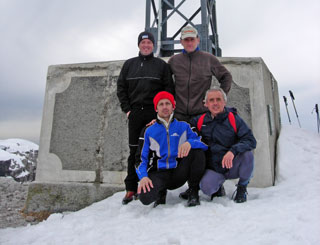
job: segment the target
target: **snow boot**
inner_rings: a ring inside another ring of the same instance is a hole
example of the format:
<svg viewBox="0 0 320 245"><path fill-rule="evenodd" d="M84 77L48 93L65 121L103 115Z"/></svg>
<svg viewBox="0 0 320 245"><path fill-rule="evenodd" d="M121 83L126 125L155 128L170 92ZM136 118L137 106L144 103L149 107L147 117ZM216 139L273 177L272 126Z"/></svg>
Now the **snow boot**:
<svg viewBox="0 0 320 245"><path fill-rule="evenodd" d="M234 201L237 203L242 203L247 201L247 191L246 187L248 186L240 185L238 183L236 191L235 190L236 194L236 197L235 195ZM234 196L235 192L233 195Z"/></svg>
<svg viewBox="0 0 320 245"><path fill-rule="evenodd" d="M190 188L190 193L188 197L187 207L188 205L188 207L192 207L198 205L200 205L198 189L194 189Z"/></svg>
<svg viewBox="0 0 320 245"><path fill-rule="evenodd" d="M125 205L132 201L134 198L136 201L137 197L137 194L135 192L131 191L127 191L125 196L122 201L122 204Z"/></svg>
<svg viewBox="0 0 320 245"><path fill-rule="evenodd" d="M188 200L191 190L189 187L185 192L180 193L179 196L181 199Z"/></svg>
<svg viewBox="0 0 320 245"><path fill-rule="evenodd" d="M160 191L159 194L159 198L154 202L154 206L153 206L154 208L158 206L158 205L162 205L166 204L166 200L167 190L162 190L164 191Z"/></svg>
<svg viewBox="0 0 320 245"><path fill-rule="evenodd" d="M221 185L221 186L218 190L217 192L216 192L211 195L211 199L212 201L214 197L221 197L226 195L226 193L223 185Z"/></svg>

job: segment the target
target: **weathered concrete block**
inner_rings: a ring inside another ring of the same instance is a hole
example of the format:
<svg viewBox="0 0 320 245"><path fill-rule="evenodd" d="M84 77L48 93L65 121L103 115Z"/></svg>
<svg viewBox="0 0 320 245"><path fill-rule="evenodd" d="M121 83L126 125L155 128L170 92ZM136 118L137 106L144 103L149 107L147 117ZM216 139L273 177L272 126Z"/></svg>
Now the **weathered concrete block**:
<svg viewBox="0 0 320 245"><path fill-rule="evenodd" d="M38 163L36 179L37 183L31 185L26 210L33 211L45 207L55 212L58 211L75 210L109 195L124 188L123 181L126 174L126 164L128 152L127 120L125 114L121 112L119 103L116 94L116 82L124 61L60 65L50 66L48 72L45 101L42 122ZM252 129L258 143L257 148L254 152L255 158L255 168L254 177L251 182L251 186L262 187L272 186L274 182L276 143L280 128L279 107L277 83L261 58L220 58L221 62L227 67L232 74L235 82L228 96L228 105L236 107L242 117ZM75 187L74 193L70 190L63 190L66 185ZM77 193L78 191L80 200L86 196L88 201L84 203L78 199ZM64 198L51 198L55 195L66 197ZM59 193L53 194L56 187ZM96 191L90 191L93 187ZM81 183L85 186L77 185Z"/></svg>
<svg viewBox="0 0 320 245"><path fill-rule="evenodd" d="M237 108L240 115L252 129L257 141L257 147L254 151L255 161L254 177L251 181L250 186L255 187L266 187L274 185L275 175L276 153L276 144L280 131L280 112L278 88L277 83L273 76L261 58L221 58L221 61L233 75L234 83L228 96L228 106L232 106Z"/></svg>
<svg viewBox="0 0 320 245"><path fill-rule="evenodd" d="M82 183L64 182L52 183L36 182L32 182L29 186L28 192L27 203L28 204L26 212L36 212L47 211L51 213L54 213L66 211L76 211L90 205L94 202L102 200L116 192L121 191L122 187L118 185L110 185L95 183Z"/></svg>
<svg viewBox="0 0 320 245"><path fill-rule="evenodd" d="M57 182L91 182L115 184L122 185L125 176L126 158L128 154L126 117L120 109L116 93L116 81L123 63L124 62L108 62L81 64L50 66L48 72L45 103L44 108L40 140L39 159L36 180L42 182L50 181Z"/></svg>

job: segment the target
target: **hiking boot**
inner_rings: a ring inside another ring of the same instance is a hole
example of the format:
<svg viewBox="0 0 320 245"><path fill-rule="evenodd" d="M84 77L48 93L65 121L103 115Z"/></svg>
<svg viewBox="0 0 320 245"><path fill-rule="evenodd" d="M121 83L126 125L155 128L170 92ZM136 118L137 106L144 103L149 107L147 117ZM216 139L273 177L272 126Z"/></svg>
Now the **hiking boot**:
<svg viewBox="0 0 320 245"><path fill-rule="evenodd" d="M226 193L223 185L221 185L221 186L218 190L217 192L216 192L211 195L211 199L212 201L214 197L221 197L226 195Z"/></svg>
<svg viewBox="0 0 320 245"><path fill-rule="evenodd" d="M136 192L131 191L127 191L125 196L122 201L122 204L125 205L132 201L134 198L136 201L137 197L137 196Z"/></svg>
<svg viewBox="0 0 320 245"><path fill-rule="evenodd" d="M246 187L248 186L239 185L238 183L236 191L235 190L236 194L236 197L235 195L234 201L237 203L242 203L247 201L247 191ZM233 195L234 197L234 194Z"/></svg>
<svg viewBox="0 0 320 245"><path fill-rule="evenodd" d="M184 192L180 193L179 196L181 199L188 200L191 190L189 188Z"/></svg>
<svg viewBox="0 0 320 245"><path fill-rule="evenodd" d="M167 190L164 190L159 192L159 196L158 201L157 199L154 203L154 207L153 205L154 208L158 206L158 205L162 205L166 204L166 200Z"/></svg>
<svg viewBox="0 0 320 245"><path fill-rule="evenodd" d="M195 205L200 205L198 190L194 189L190 189L188 199L187 206L190 207L197 206Z"/></svg>

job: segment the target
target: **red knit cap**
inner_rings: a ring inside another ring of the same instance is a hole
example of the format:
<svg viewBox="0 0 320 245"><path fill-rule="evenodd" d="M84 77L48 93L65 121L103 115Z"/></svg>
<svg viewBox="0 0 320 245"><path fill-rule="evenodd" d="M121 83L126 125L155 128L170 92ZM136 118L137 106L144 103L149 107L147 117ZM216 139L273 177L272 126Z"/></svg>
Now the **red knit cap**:
<svg viewBox="0 0 320 245"><path fill-rule="evenodd" d="M160 100L164 99L168 99L172 104L173 108L175 108L175 104L174 97L171 93L164 91L159 92L156 96L155 96L153 100L155 112L157 109L157 105Z"/></svg>

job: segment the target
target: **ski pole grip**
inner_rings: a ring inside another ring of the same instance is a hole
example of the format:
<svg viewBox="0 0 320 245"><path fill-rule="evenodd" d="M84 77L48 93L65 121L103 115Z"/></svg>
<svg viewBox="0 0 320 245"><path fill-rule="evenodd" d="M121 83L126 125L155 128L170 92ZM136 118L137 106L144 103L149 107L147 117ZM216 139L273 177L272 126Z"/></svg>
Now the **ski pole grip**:
<svg viewBox="0 0 320 245"><path fill-rule="evenodd" d="M287 100L286 96L283 96L283 97L285 104L287 104Z"/></svg>
<svg viewBox="0 0 320 245"><path fill-rule="evenodd" d="M289 90L289 93L292 99L295 100L294 96L291 90Z"/></svg>

